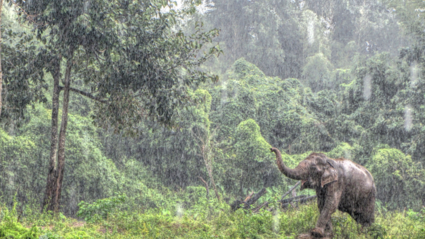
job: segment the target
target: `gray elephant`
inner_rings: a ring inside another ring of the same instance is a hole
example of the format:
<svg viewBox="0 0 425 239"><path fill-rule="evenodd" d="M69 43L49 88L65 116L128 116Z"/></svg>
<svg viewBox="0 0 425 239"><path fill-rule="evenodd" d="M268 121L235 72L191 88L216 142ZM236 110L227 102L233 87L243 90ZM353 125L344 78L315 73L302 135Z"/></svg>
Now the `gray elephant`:
<svg viewBox="0 0 425 239"><path fill-rule="evenodd" d="M291 169L285 166L282 160L281 154L277 148L271 148L271 151L275 153L277 166L282 173L289 178L302 181L301 190L305 188L315 189L317 197L318 206L320 213L316 226L311 232L312 236L323 237L326 230L332 231L331 216L337 209L347 213L363 226L368 226L374 222L374 209L375 205L376 189L372 175L366 168L347 159L342 158L332 159L321 153L312 153L295 168Z"/></svg>

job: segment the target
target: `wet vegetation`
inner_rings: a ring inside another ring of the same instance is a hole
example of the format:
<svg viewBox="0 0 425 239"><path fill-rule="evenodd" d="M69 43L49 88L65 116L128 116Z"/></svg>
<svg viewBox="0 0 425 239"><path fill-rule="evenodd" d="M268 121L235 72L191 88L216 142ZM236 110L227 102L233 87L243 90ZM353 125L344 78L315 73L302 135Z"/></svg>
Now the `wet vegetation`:
<svg viewBox="0 0 425 239"><path fill-rule="evenodd" d="M2 207L2 220L0 224L0 235L4 238L296 238L300 233L304 233L314 228L319 213L315 203L285 210L277 210L273 212L263 210L255 214L248 211L241 210L231 213L228 204L205 199L205 187L191 187L184 193L160 194L156 197L166 197L169 205L162 208L148 209L122 195L115 196L97 201L92 204L80 208L79 215L84 221L65 216L61 213L55 217L46 213L39 213L38 204L33 212L28 204L22 213L26 216L21 217L19 210ZM363 230L349 215L338 212L332 218L334 229L334 238L424 238L425 211L420 212L406 211L389 211L383 212L384 208L379 207L375 224L368 228ZM125 198L122 203L111 207L116 198Z"/></svg>
<svg viewBox="0 0 425 239"><path fill-rule="evenodd" d="M422 148L425 142L425 106L424 5L421 1L291 0L237 1L233 0L191 1L171 1L149 0L131 1L121 0L53 1L4 1L1 10L0 144L0 238L293 238L314 228L319 212L315 201L300 205L294 203L283 210L279 201L284 193L297 183L279 173L271 147L278 148L286 165L292 168L312 152L322 152L331 158L344 157L364 166L373 174L377 190L374 225L362 230L349 215L338 212L332 216L334 238L425 238L425 152ZM261 210L231 209L232 202L262 189L267 191L252 207L268 203ZM315 195L314 191L296 189L292 195Z"/></svg>

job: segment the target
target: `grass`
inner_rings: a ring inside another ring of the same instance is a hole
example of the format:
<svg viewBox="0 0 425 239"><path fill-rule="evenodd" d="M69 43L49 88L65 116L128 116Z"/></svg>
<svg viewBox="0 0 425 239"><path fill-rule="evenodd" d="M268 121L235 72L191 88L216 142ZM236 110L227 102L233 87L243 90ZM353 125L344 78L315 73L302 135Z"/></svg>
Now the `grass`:
<svg viewBox="0 0 425 239"><path fill-rule="evenodd" d="M55 217L48 213L38 213L34 210L24 213L24 217L18 218L15 206L9 210L4 206L0 208L0 238L118 238L251 238L294 238L301 233L305 233L314 228L319 213L315 202L295 208L271 212L264 210L256 214L240 209L233 213L227 204L211 200L202 205L197 204L186 210L178 203L174 208L164 209L153 209L119 208L111 209L105 218L97 217L89 222L66 217L61 214ZM334 238L412 238L416 239L425 238L425 210L420 213L409 211L393 211L381 213L377 213L376 223L362 232L360 227L346 214L338 212L333 215L332 219L334 227Z"/></svg>

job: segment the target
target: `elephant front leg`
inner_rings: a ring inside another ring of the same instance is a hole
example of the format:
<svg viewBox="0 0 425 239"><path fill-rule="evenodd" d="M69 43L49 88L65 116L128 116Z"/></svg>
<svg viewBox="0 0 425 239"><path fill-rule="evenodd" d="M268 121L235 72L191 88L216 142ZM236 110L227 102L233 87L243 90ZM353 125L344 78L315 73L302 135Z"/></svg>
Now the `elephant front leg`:
<svg viewBox="0 0 425 239"><path fill-rule="evenodd" d="M320 197L319 195L318 200L318 204L319 212L321 213L324 207L325 197L325 195L323 195ZM329 220L326 225L325 227L325 231L328 231L332 232L333 229L331 220Z"/></svg>
<svg viewBox="0 0 425 239"><path fill-rule="evenodd" d="M323 204L318 207L323 206L320 210L320 215L315 227L311 232L312 235L316 237L324 237L325 235L325 228L331 231L332 231L331 216L336 210L338 207L339 202L341 193L335 192L335 190L331 190L337 185L335 184L331 185L328 185L328 189L326 194L325 194L322 202Z"/></svg>
<svg viewBox="0 0 425 239"><path fill-rule="evenodd" d="M330 232L328 233L333 234L333 228L331 220L330 220L326 223L325 228L316 226L311 232L312 235L316 237L324 237L325 235L325 231Z"/></svg>

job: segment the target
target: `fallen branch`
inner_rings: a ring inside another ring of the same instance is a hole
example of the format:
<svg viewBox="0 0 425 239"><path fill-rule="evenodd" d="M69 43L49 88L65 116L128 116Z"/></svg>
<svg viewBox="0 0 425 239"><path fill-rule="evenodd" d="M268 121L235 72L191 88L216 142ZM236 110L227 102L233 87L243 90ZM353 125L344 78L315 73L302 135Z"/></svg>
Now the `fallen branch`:
<svg viewBox="0 0 425 239"><path fill-rule="evenodd" d="M238 199L236 200L231 204L230 204L232 211L236 211L238 209L242 207L239 205L243 204L251 198L254 193L255 192L251 192L245 199L245 200Z"/></svg>
<svg viewBox="0 0 425 239"><path fill-rule="evenodd" d="M253 213L257 213L261 210L260 209L267 207L269 204L269 202L265 201L267 202L265 202L262 204L258 206L252 210Z"/></svg>
<svg viewBox="0 0 425 239"><path fill-rule="evenodd" d="M293 200L287 203L282 203L281 207L284 208L286 208L292 203L302 204L312 200L316 198L318 196L310 196L308 197L304 197L302 198L297 200Z"/></svg>
<svg viewBox="0 0 425 239"><path fill-rule="evenodd" d="M243 199L243 203L245 203L249 200L250 200L252 196L254 193L255 192L251 192L245 199L244 201Z"/></svg>
<svg viewBox="0 0 425 239"><path fill-rule="evenodd" d="M290 193L297 187L300 185L301 181L298 181L294 186L281 197L281 201L282 200Z"/></svg>
<svg viewBox="0 0 425 239"><path fill-rule="evenodd" d="M254 192L251 192L243 201L240 199L236 200L231 204L230 204L232 211L236 211L237 209L242 208L242 203L244 209L250 209L250 206L253 204L262 196L267 192L265 188L264 188L254 195Z"/></svg>
<svg viewBox="0 0 425 239"><path fill-rule="evenodd" d="M309 196L305 195L299 195L301 196L297 196L292 198L281 200L279 201L282 203L289 203L295 200L301 199Z"/></svg>
<svg viewBox="0 0 425 239"><path fill-rule="evenodd" d="M238 209L243 207L245 209L250 209L250 206L254 204L255 202L259 200L260 197L267 193L267 192L266 188L264 188L254 195L254 192L252 192L248 195L246 197L244 200L240 199L235 200L232 204L230 204L232 211L236 211ZM288 207L291 203L302 204L312 200L316 198L318 196L314 196L300 195L302 196L298 196L291 198L278 200L281 204L281 207L284 208ZM258 213L261 209L265 209L269 206L270 202L267 201L251 210L254 213ZM285 193L283 197L287 195L297 187L300 183L301 182L299 182L287 192ZM269 210L271 209L267 209L265 210Z"/></svg>
<svg viewBox="0 0 425 239"><path fill-rule="evenodd" d="M259 192L249 199L250 200L245 201L244 205L244 209L249 209L251 205L255 203L260 197L267 193L267 190L264 188L262 188Z"/></svg>
<svg viewBox="0 0 425 239"><path fill-rule="evenodd" d="M240 204L244 203L243 202L242 200L238 199L236 200L231 204L230 205L232 211L236 211L237 209L241 208Z"/></svg>

